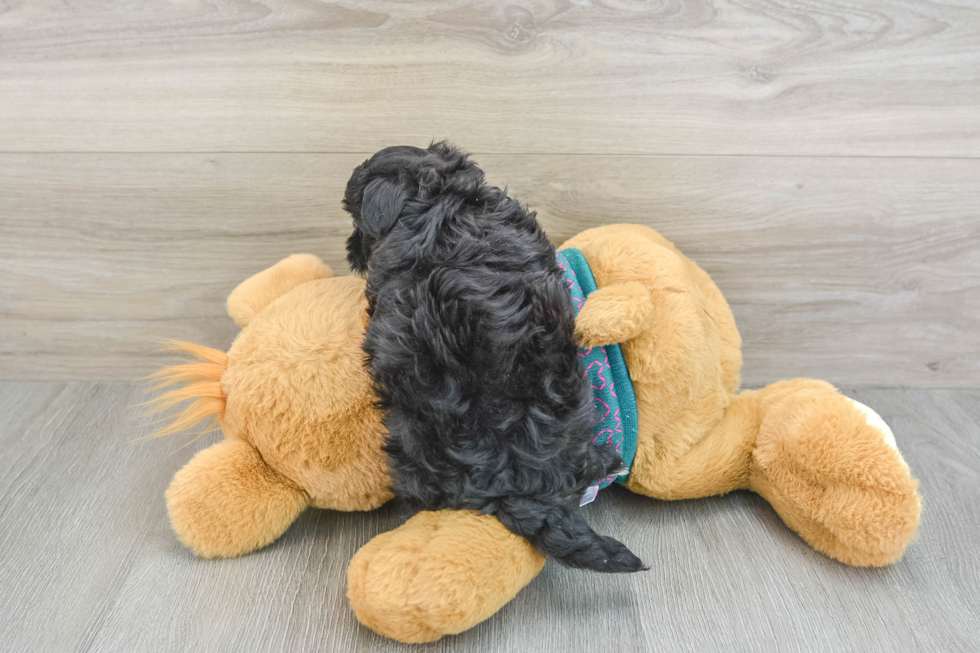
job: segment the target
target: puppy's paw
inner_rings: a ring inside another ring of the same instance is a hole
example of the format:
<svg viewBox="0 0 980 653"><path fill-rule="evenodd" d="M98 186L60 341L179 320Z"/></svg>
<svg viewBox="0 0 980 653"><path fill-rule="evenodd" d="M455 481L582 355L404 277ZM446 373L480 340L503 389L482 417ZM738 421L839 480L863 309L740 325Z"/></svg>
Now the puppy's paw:
<svg viewBox="0 0 980 653"><path fill-rule="evenodd" d="M628 473L629 469L613 448L605 446L593 446L588 449L586 456L586 463L585 476L591 483L609 477L615 477Z"/></svg>

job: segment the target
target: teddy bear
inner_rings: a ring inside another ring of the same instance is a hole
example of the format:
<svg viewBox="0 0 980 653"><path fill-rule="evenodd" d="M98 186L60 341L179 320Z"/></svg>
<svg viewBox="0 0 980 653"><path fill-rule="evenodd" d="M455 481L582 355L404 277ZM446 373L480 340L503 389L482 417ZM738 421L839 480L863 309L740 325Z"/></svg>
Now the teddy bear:
<svg viewBox="0 0 980 653"><path fill-rule="evenodd" d="M576 317L576 339L585 351L617 344L627 367L636 412L635 449L628 475L620 482L632 492L663 500L689 499L749 489L766 499L787 525L819 552L852 566L884 566L899 560L918 527L921 505L916 483L887 424L871 409L842 395L827 382L807 379L783 380L761 389L740 391L741 340L727 302L707 274L662 236L647 226L624 224L589 228L558 248L584 257L593 279ZM173 345L198 360L155 372L156 388L182 384L151 400L158 413L191 400L159 434L180 432L211 416L225 439L199 452L175 476L166 494L169 517L179 539L200 557L237 557L274 542L307 506L347 511L376 509L392 497L384 450L385 434L360 346L368 320L363 278L337 277L313 255L293 255L238 285L227 300L228 313L242 329L227 353L185 342ZM348 598L358 619L376 632L403 642L426 642L463 631L492 616L540 572L546 558L491 515L445 510L419 512L395 530L377 535L356 553L348 567Z"/></svg>

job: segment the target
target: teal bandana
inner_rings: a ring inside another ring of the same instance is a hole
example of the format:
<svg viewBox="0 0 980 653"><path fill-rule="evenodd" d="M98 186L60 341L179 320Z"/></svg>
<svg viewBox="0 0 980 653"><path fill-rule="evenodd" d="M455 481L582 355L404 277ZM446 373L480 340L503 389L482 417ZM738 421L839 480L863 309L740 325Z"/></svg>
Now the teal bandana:
<svg viewBox="0 0 980 653"><path fill-rule="evenodd" d="M593 441L597 446L613 447L620 456L628 469L632 466L637 447L638 413L633 387L621 349L618 343L606 346L579 350L584 372L592 385L594 414ZM581 251L571 248L557 252L556 258L572 297L576 315L580 312L587 296L595 291L597 287L589 265ZM624 483L628 477L628 471L624 475L606 477L589 487L582 498L581 505L591 502L599 490L608 486L613 482Z"/></svg>

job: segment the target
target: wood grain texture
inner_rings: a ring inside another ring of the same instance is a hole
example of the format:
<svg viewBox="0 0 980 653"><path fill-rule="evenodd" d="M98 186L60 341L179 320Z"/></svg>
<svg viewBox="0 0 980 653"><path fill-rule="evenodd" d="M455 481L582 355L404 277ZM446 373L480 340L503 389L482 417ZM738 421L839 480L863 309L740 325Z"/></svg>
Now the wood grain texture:
<svg viewBox="0 0 980 653"><path fill-rule="evenodd" d="M594 651L598 643L608 650L659 651L757 650L840 651L972 651L980 647L980 517L980 392L947 390L859 390L849 395L875 408L894 429L898 443L920 481L925 504L921 531L901 562L887 569L852 569L819 555L786 528L767 504L749 492L698 501L657 502L613 488L585 509L590 522L600 531L621 539L652 565L648 572L629 576L605 576L547 565L544 572L494 617L466 633L428 646L408 647L380 638L356 623L345 599L346 565L356 549L377 533L395 527L404 517L394 505L369 513L306 512L278 543L235 561L196 560L175 540L166 517L163 494L171 476L205 441L180 449L183 438L130 443L150 430L134 414L142 395L130 384L0 382L0 556L0 639L10 651L201 652L302 651L502 651L548 653Z"/></svg>
<svg viewBox="0 0 980 653"><path fill-rule="evenodd" d="M308 0L207 0L131 2L8 0L0 5L0 148L4 151L279 151L366 152L394 143L451 137L476 152L501 153L888 155L977 157L980 153L980 4L975 0L865 0L861 2L761 0L579 0L315 2Z"/></svg>
<svg viewBox="0 0 980 653"><path fill-rule="evenodd" d="M797 375L824 378L842 385L976 387L980 368L980 160L741 157L527 156L479 155L490 179L536 209L555 243L589 227L616 222L641 222L660 230L713 276L730 302L744 338L744 380L750 387ZM351 224L338 205L344 183L362 155L260 154L20 155L0 155L0 379L135 379L165 359L154 351L156 341L173 337L225 349L238 330L224 312L224 299L240 281L294 252L313 252L344 274L343 246Z"/></svg>

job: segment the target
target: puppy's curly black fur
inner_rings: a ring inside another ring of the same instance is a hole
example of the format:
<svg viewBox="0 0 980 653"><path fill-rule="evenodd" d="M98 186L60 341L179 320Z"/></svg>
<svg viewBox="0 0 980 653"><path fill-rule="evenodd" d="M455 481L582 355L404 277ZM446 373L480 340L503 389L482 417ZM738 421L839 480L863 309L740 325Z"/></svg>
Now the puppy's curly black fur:
<svg viewBox="0 0 980 653"><path fill-rule="evenodd" d="M470 509L497 516L506 527L565 565L608 572L641 571L643 563L620 542L594 533L575 508L588 485L619 470L623 463L612 450L592 445L591 390L583 374L574 339L574 310L555 258L555 252L532 213L500 189L486 184L481 170L466 155L444 142L425 149L403 146L386 148L355 169L346 189L344 206L354 219L354 231L347 242L348 260L353 271L367 273L370 320L364 346L389 435L387 446L396 493L421 510Z"/></svg>

